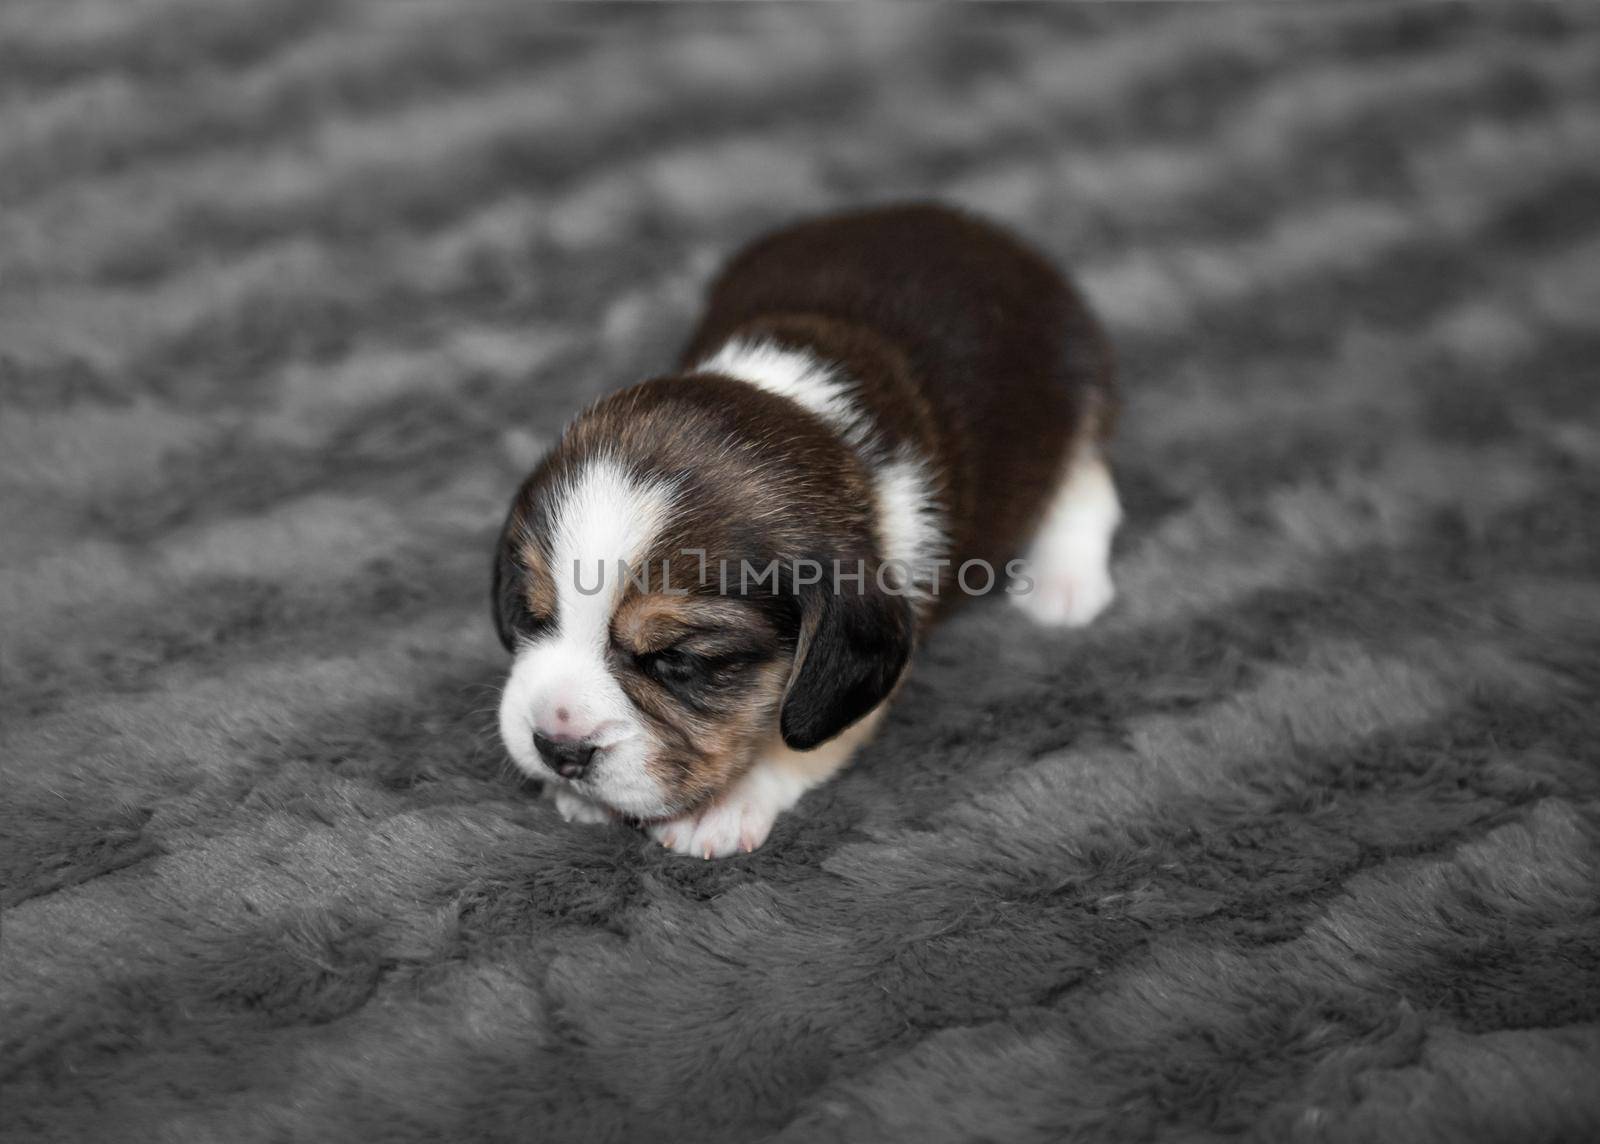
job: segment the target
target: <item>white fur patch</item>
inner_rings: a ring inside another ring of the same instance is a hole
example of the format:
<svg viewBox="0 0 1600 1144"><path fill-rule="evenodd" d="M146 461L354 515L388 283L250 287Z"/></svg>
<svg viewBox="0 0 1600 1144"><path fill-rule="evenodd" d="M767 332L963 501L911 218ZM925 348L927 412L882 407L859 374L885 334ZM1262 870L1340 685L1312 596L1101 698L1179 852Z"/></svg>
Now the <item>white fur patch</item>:
<svg viewBox="0 0 1600 1144"><path fill-rule="evenodd" d="M606 663L610 621L625 578L618 575L618 561L637 567L672 509L673 490L666 482L640 481L614 460L601 456L589 460L573 479L555 488L550 569L557 582L557 612L550 631L520 645L501 700L501 735L516 763L534 776L555 781L533 748L534 731L577 736L595 742L602 750L588 773L571 785L580 795L630 814L651 815L669 812L660 788L645 766L652 744L647 730Z"/></svg>
<svg viewBox="0 0 1600 1144"><path fill-rule="evenodd" d="M868 419L851 398L848 387L835 367L807 352L787 349L769 341L756 342L735 338L697 366L697 371L718 373L743 381L765 391L794 401L826 422L854 449L865 443L870 433Z"/></svg>
<svg viewBox="0 0 1600 1144"><path fill-rule="evenodd" d="M662 482L642 482L632 477L619 462L600 456L588 461L575 479L556 490L559 503L551 545L552 570L557 579L558 603L557 627L565 641L603 649L607 641L611 615L621 594L622 579L616 575L618 560L637 567L653 538L667 521L673 498L672 487Z"/></svg>
<svg viewBox="0 0 1600 1144"><path fill-rule="evenodd" d="M768 341L753 341L735 338L697 366L697 370L722 374L794 401L829 424L851 448L859 450L872 438L871 420L852 398L848 387L837 368L808 352L787 349ZM894 458L877 467L874 475L878 524L884 550L881 557L911 574L910 591L923 597L932 591L936 570L931 563L947 549L944 522L927 464L904 448Z"/></svg>
<svg viewBox="0 0 1600 1144"><path fill-rule="evenodd" d="M943 513L934 495L932 478L925 463L904 450L900 455L877 471L875 477L878 523L884 547L883 558L910 575L909 587L918 597L931 594L937 574L933 562L948 552Z"/></svg>

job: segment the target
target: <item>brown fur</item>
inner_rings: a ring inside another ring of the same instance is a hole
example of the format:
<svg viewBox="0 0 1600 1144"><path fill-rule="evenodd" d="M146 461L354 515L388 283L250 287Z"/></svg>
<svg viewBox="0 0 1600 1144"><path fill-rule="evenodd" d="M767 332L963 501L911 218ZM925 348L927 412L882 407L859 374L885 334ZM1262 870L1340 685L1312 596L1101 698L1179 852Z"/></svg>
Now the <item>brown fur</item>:
<svg viewBox="0 0 1600 1144"><path fill-rule="evenodd" d="M531 614L542 620L547 620L555 614L558 605L556 583L550 568L544 544L533 536L523 536L517 546L517 553L525 570L523 598Z"/></svg>
<svg viewBox="0 0 1600 1144"><path fill-rule="evenodd" d="M745 627L753 618L744 606L732 601L701 596L678 596L656 591L644 592L630 590L619 603L613 625L613 636L624 649L637 653L650 652L682 643L697 644L700 640L715 644L718 628Z"/></svg>
<svg viewBox="0 0 1600 1144"><path fill-rule="evenodd" d="M619 672L620 685L656 733L659 747L648 764L653 777L669 792L680 813L707 803L747 771L760 746L771 739L789 670L787 661L773 661L759 666L748 680L719 705L715 713L698 713L678 702L635 671Z"/></svg>
<svg viewBox="0 0 1600 1144"><path fill-rule="evenodd" d="M624 657L616 672L625 692L649 722L661 747L650 764L654 777L686 808L708 800L740 775L762 739L770 736L792 659L761 612L742 602L700 595L681 596L629 589L617 606L612 635ZM709 710L680 700L626 658L666 649L677 648L696 655L748 657L715 691L715 707Z"/></svg>

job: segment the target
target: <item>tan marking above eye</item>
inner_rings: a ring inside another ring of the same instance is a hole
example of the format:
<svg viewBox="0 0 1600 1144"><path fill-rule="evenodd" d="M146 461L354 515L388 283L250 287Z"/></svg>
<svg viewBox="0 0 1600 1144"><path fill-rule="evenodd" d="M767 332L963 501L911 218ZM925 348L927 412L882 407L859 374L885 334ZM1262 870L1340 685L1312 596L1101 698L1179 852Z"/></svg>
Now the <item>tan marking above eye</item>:
<svg viewBox="0 0 1600 1144"><path fill-rule="evenodd" d="M661 650L682 643L693 644L697 637L715 638L715 628L734 628L749 624L750 620L747 610L732 602L711 597L670 596L662 594L640 595L636 594L624 599L617 609L612 624L613 637L619 645L638 654Z"/></svg>
<svg viewBox="0 0 1600 1144"><path fill-rule="evenodd" d="M541 545L529 538L518 547L518 554L526 571L524 597L530 613L543 620L548 620L556 614L558 601L556 584L550 573L547 561Z"/></svg>

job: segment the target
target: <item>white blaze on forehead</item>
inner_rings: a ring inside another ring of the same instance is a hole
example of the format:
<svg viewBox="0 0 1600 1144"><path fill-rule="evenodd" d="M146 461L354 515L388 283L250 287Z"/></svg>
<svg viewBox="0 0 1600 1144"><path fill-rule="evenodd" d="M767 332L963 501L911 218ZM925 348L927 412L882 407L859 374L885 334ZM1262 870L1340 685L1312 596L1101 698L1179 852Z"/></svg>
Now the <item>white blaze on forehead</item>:
<svg viewBox="0 0 1600 1144"><path fill-rule="evenodd" d="M772 342L735 338L697 366L696 371L718 373L747 383L772 394L790 399L828 423L853 447L861 445L869 434L868 421L851 397L849 386L834 366L805 351L786 349Z"/></svg>
<svg viewBox="0 0 1600 1144"><path fill-rule="evenodd" d="M588 461L575 477L558 489L551 546L558 598L557 627L563 641L581 637L604 647L612 614L625 577L617 575L619 561L636 570L647 556L650 544L668 519L674 494L668 482L635 477L617 460L601 456Z"/></svg>
<svg viewBox="0 0 1600 1144"><path fill-rule="evenodd" d="M551 574L556 578L557 612L552 629L520 645L503 694L500 712L501 735L511 755L525 771L554 782L557 778L539 759L533 741L534 732L583 737L601 748L600 756L573 788L584 797L645 818L673 810L648 766L653 744L650 732L610 669L608 651L611 617L627 577L618 574L618 561L638 570L671 510L674 491L669 482L637 477L616 459L601 455L590 459L567 480L551 489Z"/></svg>

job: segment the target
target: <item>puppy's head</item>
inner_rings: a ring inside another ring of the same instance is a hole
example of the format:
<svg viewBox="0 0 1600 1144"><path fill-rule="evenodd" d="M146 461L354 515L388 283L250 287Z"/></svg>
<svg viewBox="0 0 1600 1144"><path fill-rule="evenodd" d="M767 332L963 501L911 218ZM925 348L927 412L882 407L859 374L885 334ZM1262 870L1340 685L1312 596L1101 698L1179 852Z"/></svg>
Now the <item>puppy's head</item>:
<svg viewBox="0 0 1600 1144"><path fill-rule="evenodd" d="M913 614L908 600L879 591L870 572L861 583L796 583L794 555L852 561L872 546L867 502L833 494L825 506L801 486L820 477L807 463L806 424L773 434L769 420L787 411L642 402L625 393L585 413L517 493L494 560L494 614L500 638L515 657L499 708L502 739L515 762L535 778L564 783L586 797L640 820L675 816L716 796L765 749L810 749L838 733L882 701L897 681L912 647ZM765 426L752 449L727 449L753 416ZM760 405L771 399L736 391L731 396ZM796 495L813 502L811 512L796 512ZM784 458L761 455L782 441ZM811 444L826 454L826 435Z"/></svg>

